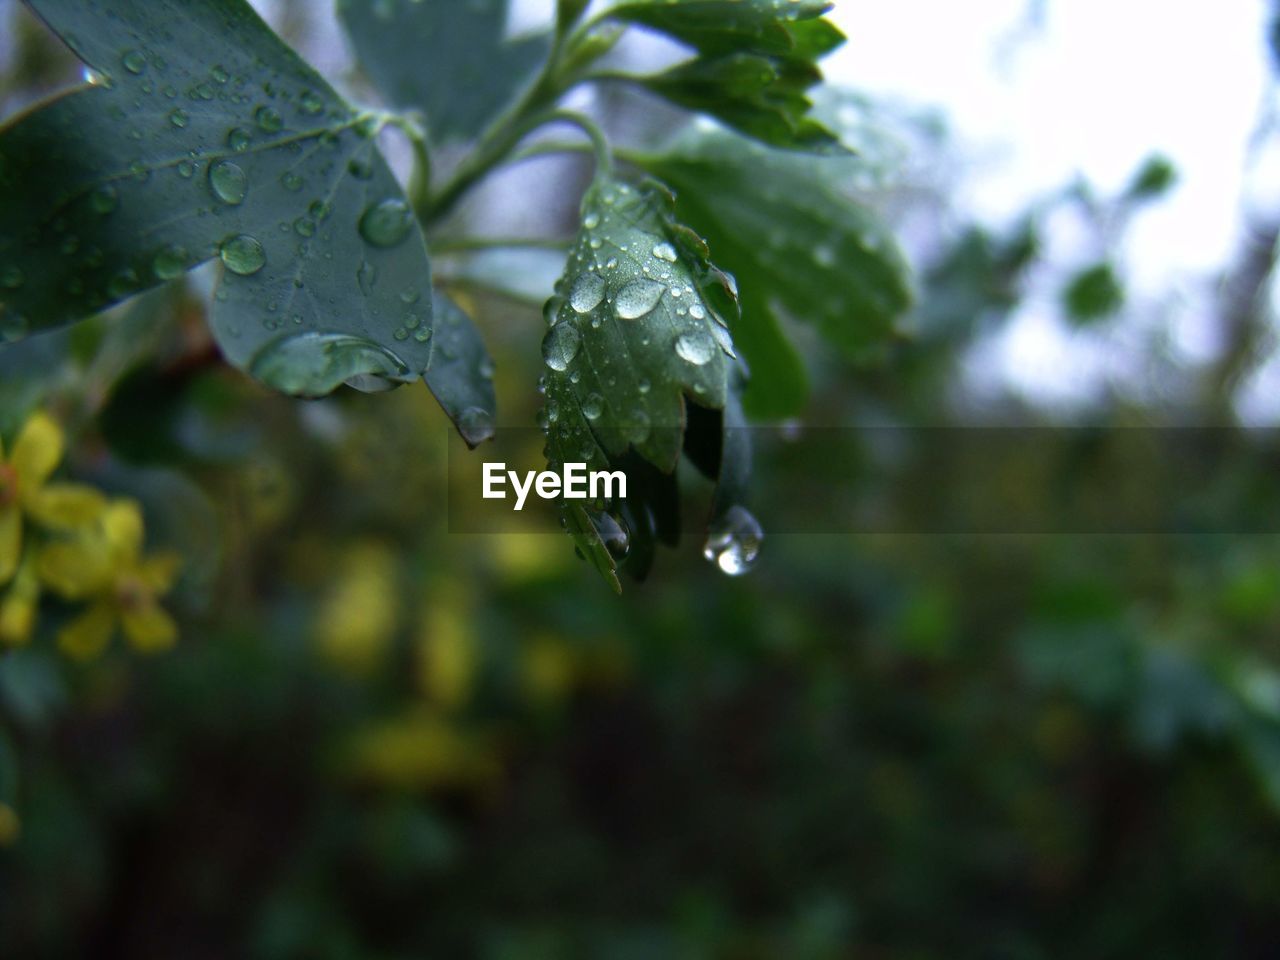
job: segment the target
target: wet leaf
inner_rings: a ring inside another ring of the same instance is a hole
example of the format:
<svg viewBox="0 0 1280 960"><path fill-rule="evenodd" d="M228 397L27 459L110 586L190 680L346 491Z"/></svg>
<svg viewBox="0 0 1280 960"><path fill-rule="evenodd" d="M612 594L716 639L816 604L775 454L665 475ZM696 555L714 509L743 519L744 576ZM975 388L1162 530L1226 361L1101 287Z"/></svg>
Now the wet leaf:
<svg viewBox="0 0 1280 960"><path fill-rule="evenodd" d="M824 158L772 151L727 132L715 131L684 136L664 155L636 158L677 192L679 217L706 239L719 264L739 278L743 303L741 319L732 325L734 340L752 374L744 398L748 413L758 417L793 415L802 407L807 391L803 366L779 328L779 313L816 326L826 339L852 360L868 360L889 344L894 321L906 311L912 300L911 276L893 238L876 213L850 196L845 183L853 177L857 159Z"/></svg>
<svg viewBox="0 0 1280 960"><path fill-rule="evenodd" d="M493 383L493 364L477 328L463 310L443 293L435 292L436 342L431 366L423 378L437 401L454 423L465 442L472 448L493 436L496 410L496 398Z"/></svg>
<svg viewBox="0 0 1280 960"><path fill-rule="evenodd" d="M509 11L509 0L487 0L418 2L414 0L340 0L337 8L363 68L386 99L394 106L422 110L432 137L438 141L472 139L512 101L550 51L549 37L544 34L509 40L504 37Z"/></svg>
<svg viewBox="0 0 1280 960"><path fill-rule="evenodd" d="M32 332L66 324L169 280L214 257L223 264L210 324L227 359L283 392L316 396L349 379L367 385L415 380L430 363L430 304L411 311L401 298L406 290L430 287L426 246L400 189L374 143L375 120L347 104L240 0L122 0L109 10L66 0L33 0L32 7L95 72L99 81L77 88L10 122L0 133L0 295L7 317L21 317ZM410 336L406 327L412 314L426 338Z"/></svg>

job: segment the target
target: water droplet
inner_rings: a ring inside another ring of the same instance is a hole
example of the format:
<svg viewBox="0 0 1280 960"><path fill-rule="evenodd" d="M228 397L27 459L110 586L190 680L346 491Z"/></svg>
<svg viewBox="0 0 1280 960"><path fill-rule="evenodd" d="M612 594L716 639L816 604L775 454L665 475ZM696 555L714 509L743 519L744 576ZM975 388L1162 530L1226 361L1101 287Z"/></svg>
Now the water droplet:
<svg viewBox="0 0 1280 960"><path fill-rule="evenodd" d="M211 77L219 84L225 84L229 79L229 73L222 65L214 65L210 70Z"/></svg>
<svg viewBox="0 0 1280 960"><path fill-rule="evenodd" d="M115 188L109 184L105 184L94 189L90 194L90 206L96 213L104 215L114 211L118 204L118 194Z"/></svg>
<svg viewBox="0 0 1280 960"><path fill-rule="evenodd" d="M581 376L581 372L575 369L569 374L569 379L572 384L576 384L580 382Z"/></svg>
<svg viewBox="0 0 1280 960"><path fill-rule="evenodd" d="M219 256L228 269L239 275L251 275L262 269L266 261L265 251L258 239L246 234L239 234L224 240L220 246Z"/></svg>
<svg viewBox="0 0 1280 960"><path fill-rule="evenodd" d="M277 133L283 128L283 119L279 111L272 107L263 105L257 108L254 114L254 121L261 130L268 133Z"/></svg>
<svg viewBox="0 0 1280 960"><path fill-rule="evenodd" d="M401 381L407 376L409 368L399 357L372 341L349 335L309 331L287 335L268 344L250 361L249 372L263 382L283 392L300 396L321 396L347 381L365 390L387 389L390 381Z"/></svg>
<svg viewBox="0 0 1280 960"><path fill-rule="evenodd" d="M352 158L348 164L348 170L353 177L360 180L369 180L373 174L373 163L367 158Z"/></svg>
<svg viewBox="0 0 1280 960"><path fill-rule="evenodd" d="M456 422L457 427L463 438L470 447L474 447L492 437L495 432L494 418L490 412L479 407L469 407L460 413Z"/></svg>
<svg viewBox="0 0 1280 960"><path fill-rule="evenodd" d="M733 357L737 356L731 336L726 328L717 324L710 327L712 335L724 352Z"/></svg>
<svg viewBox="0 0 1280 960"><path fill-rule="evenodd" d="M496 368L492 359L486 356L481 359L477 366L477 374L483 379L490 380L493 378Z"/></svg>
<svg viewBox="0 0 1280 960"><path fill-rule="evenodd" d="M606 287L605 282L599 275L590 273L580 275L570 293L569 302L575 311L582 314L588 313L596 307L603 299Z"/></svg>
<svg viewBox="0 0 1280 960"><path fill-rule="evenodd" d="M754 516L743 507L734 505L712 523L703 550L704 557L718 566L720 570L731 576L738 576L748 571L755 564L763 537L763 530Z"/></svg>
<svg viewBox="0 0 1280 960"><path fill-rule="evenodd" d="M241 167L229 160L220 160L209 167L209 181L214 194L224 202L233 205L238 205L244 201L247 191L247 176Z"/></svg>
<svg viewBox="0 0 1280 960"><path fill-rule="evenodd" d="M108 283L106 291L109 298L113 300L120 300L132 294L138 287L139 279L136 271L131 268L125 268L114 275Z"/></svg>
<svg viewBox="0 0 1280 960"><path fill-rule="evenodd" d="M397 245L408 236L413 220L412 214L405 202L396 198L389 198L367 208L361 217L358 226L359 232L366 242L378 247L389 247Z"/></svg>
<svg viewBox="0 0 1280 960"><path fill-rule="evenodd" d="M581 345L581 337L579 331L570 323L565 322L552 327L542 341L542 352L545 363L551 369L558 372L564 372L577 355Z"/></svg>
<svg viewBox="0 0 1280 960"><path fill-rule="evenodd" d="M590 420L596 420L602 415L604 407L602 397L597 393L592 392L582 403L582 413Z"/></svg>
<svg viewBox="0 0 1280 960"><path fill-rule="evenodd" d="M315 232L315 223L311 219L304 217L299 217L294 221L293 226L294 231L299 235L305 237L311 237Z"/></svg>
<svg viewBox="0 0 1280 960"><path fill-rule="evenodd" d="M283 187L291 192L295 192L301 189L304 184L303 178L297 174L291 171L287 171L281 176L280 181Z"/></svg>
<svg viewBox="0 0 1280 960"><path fill-rule="evenodd" d="M673 246L667 242L661 242L653 247L652 254L659 259L669 262L675 262L677 258L676 252Z"/></svg>
<svg viewBox="0 0 1280 960"><path fill-rule="evenodd" d="M195 165L189 160L183 159L177 164L176 169L179 176L183 179L190 179L193 175L195 171Z"/></svg>
<svg viewBox="0 0 1280 960"><path fill-rule="evenodd" d="M834 266L835 262L835 253L831 246L824 244L820 244L814 248L813 253L815 262L820 266L827 268Z"/></svg>
<svg viewBox="0 0 1280 960"><path fill-rule="evenodd" d="M405 305L410 305L418 302L421 296L419 291L413 287L409 287L401 292L400 299Z"/></svg>
<svg viewBox="0 0 1280 960"><path fill-rule="evenodd" d="M566 302L564 297L554 295L546 301L543 307L543 316L545 323L548 328L555 326L560 318L560 310Z"/></svg>
<svg viewBox="0 0 1280 960"><path fill-rule="evenodd" d="M0 287L8 289L16 289L22 286L24 279L23 271L16 265L8 265L0 269Z"/></svg>
<svg viewBox="0 0 1280 960"><path fill-rule="evenodd" d="M701 303L695 302L689 306L688 313L693 319L702 320L706 318L706 312Z"/></svg>
<svg viewBox="0 0 1280 960"><path fill-rule="evenodd" d="M163 248L155 257L152 265L154 273L159 279L166 280L172 279L182 274L186 270L189 259L188 251L181 246L172 244Z"/></svg>
<svg viewBox="0 0 1280 960"><path fill-rule="evenodd" d="M700 366L709 362L715 353L716 347L712 340L705 334L699 331L691 331L680 335L675 342L675 351L680 358L694 365Z"/></svg>
<svg viewBox="0 0 1280 960"><path fill-rule="evenodd" d="M627 526L619 517L606 513L591 513L590 518L598 536L614 560L620 562L625 559L629 552L630 546L630 535Z"/></svg>
<svg viewBox="0 0 1280 960"><path fill-rule="evenodd" d="M251 139L251 134L246 130L237 126L229 131L227 137L227 144L233 151L240 152L244 151L249 146Z"/></svg>
<svg viewBox="0 0 1280 960"><path fill-rule="evenodd" d="M145 71L147 63L145 55L141 51L135 50L129 50L122 55L121 62L125 69L131 74L138 75Z"/></svg>
<svg viewBox="0 0 1280 960"><path fill-rule="evenodd" d="M305 113L313 115L319 113L323 108L323 102L317 94L311 91L304 91L300 97L299 101L301 108Z"/></svg>
<svg viewBox="0 0 1280 960"><path fill-rule="evenodd" d="M651 388L651 384L647 378L641 378L637 384L637 388L640 394L647 394Z"/></svg>
<svg viewBox="0 0 1280 960"><path fill-rule="evenodd" d="M377 271L375 266L367 261L362 261L357 271L357 278L359 286L363 294L367 296L371 295L374 286L376 282Z"/></svg>
<svg viewBox="0 0 1280 960"><path fill-rule="evenodd" d="M620 290L614 303L615 312L621 319L637 319L651 312L657 305L665 289L662 284L652 280L638 279L628 283Z"/></svg>
<svg viewBox="0 0 1280 960"><path fill-rule="evenodd" d="M316 221L321 221L327 218L331 212L331 208L329 204L321 200L315 200L308 206L308 212Z"/></svg>
<svg viewBox="0 0 1280 960"><path fill-rule="evenodd" d="M170 122L174 127L181 128L185 127L189 119L187 112L181 108L176 108L168 114Z"/></svg>

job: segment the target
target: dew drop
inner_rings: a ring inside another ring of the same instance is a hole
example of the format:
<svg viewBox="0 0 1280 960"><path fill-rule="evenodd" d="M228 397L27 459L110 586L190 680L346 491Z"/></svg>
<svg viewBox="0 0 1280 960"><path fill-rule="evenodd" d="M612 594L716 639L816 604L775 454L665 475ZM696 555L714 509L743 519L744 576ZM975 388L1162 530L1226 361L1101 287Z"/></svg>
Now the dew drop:
<svg viewBox="0 0 1280 960"><path fill-rule="evenodd" d="M261 381L285 393L302 396L322 396L345 382L366 390L386 389L390 382L403 380L409 368L399 357L372 341L349 335L309 331L290 334L269 343L252 358L249 367L250 373Z"/></svg>
<svg viewBox="0 0 1280 960"><path fill-rule="evenodd" d="M272 107L263 105L257 108L254 114L254 120L259 129L268 133L277 133L283 128L283 119L279 111Z"/></svg>
<svg viewBox="0 0 1280 960"><path fill-rule="evenodd" d="M494 416L488 411L482 408L472 406L462 411L457 418L456 425L465 442L470 446L474 447L492 437L495 432Z"/></svg>
<svg viewBox="0 0 1280 960"><path fill-rule="evenodd" d="M219 256L228 269L237 274L247 276L258 272L265 265L266 257L261 243L255 238L246 234L239 234L224 240L219 249Z"/></svg>
<svg viewBox="0 0 1280 960"><path fill-rule="evenodd" d="M296 192L302 188L304 184L303 178L297 174L291 171L287 171L281 176L280 181L283 187L292 192Z"/></svg>
<svg viewBox="0 0 1280 960"><path fill-rule="evenodd" d="M703 550L704 557L718 566L721 571L731 576L738 576L750 570L757 559L763 537L763 530L754 516L742 506L732 506L711 524Z"/></svg>
<svg viewBox="0 0 1280 960"><path fill-rule="evenodd" d="M689 306L688 313L693 319L700 320L704 320L706 317L706 312L701 303L695 302Z"/></svg>
<svg viewBox="0 0 1280 960"><path fill-rule="evenodd" d="M241 152L248 148L251 140L251 134L246 130L239 127L235 127L228 132L227 139L227 146L236 152Z"/></svg>
<svg viewBox="0 0 1280 960"><path fill-rule="evenodd" d="M596 420L603 414L603 399L599 394L592 392L583 402L582 409L583 414L590 420Z"/></svg>
<svg viewBox="0 0 1280 960"><path fill-rule="evenodd" d="M315 232L315 225L314 221L306 217L299 217L293 223L293 228L296 233L303 237L311 237Z"/></svg>
<svg viewBox="0 0 1280 960"><path fill-rule="evenodd" d="M304 91L301 96L299 101L301 108L305 113L313 115L319 113L323 108L323 102L317 94L311 91Z"/></svg>
<svg viewBox="0 0 1280 960"><path fill-rule="evenodd" d="M125 69L131 74L138 75L145 71L147 63L145 55L141 51L135 50L128 50L122 55L121 62Z"/></svg>
<svg viewBox="0 0 1280 960"><path fill-rule="evenodd" d="M615 312L621 319L637 319L651 312L657 305L665 289L662 284L652 280L638 279L628 283L620 290L614 303Z"/></svg>
<svg viewBox="0 0 1280 960"><path fill-rule="evenodd" d="M244 201L247 191L247 176L241 167L229 160L221 160L211 165L209 172L209 181L214 194L225 203L237 205Z"/></svg>
<svg viewBox="0 0 1280 960"><path fill-rule="evenodd" d="M376 281L377 272L375 266L367 261L362 261L357 271L357 278L360 289L365 296L371 295Z"/></svg>
<svg viewBox="0 0 1280 960"><path fill-rule="evenodd" d="M675 262L677 258L676 252L673 246L667 242L661 242L653 247L652 254L659 259L669 262Z"/></svg>
<svg viewBox="0 0 1280 960"><path fill-rule="evenodd" d="M195 171L195 165L189 160L183 159L176 165L176 170L180 178L185 179L190 179L193 175Z"/></svg>
<svg viewBox="0 0 1280 960"><path fill-rule="evenodd" d="M680 358L691 364L699 366L706 364L715 354L716 346L707 335L699 331L692 331L680 335L675 342L675 351Z"/></svg>
<svg viewBox="0 0 1280 960"><path fill-rule="evenodd" d="M353 177L360 180L369 180L373 174L373 164L368 158L352 158L348 164L348 170Z"/></svg>
<svg viewBox="0 0 1280 960"><path fill-rule="evenodd" d="M644 395L650 392L651 386L650 381L646 378L641 378L637 384L637 388L640 394Z"/></svg>
<svg viewBox="0 0 1280 960"><path fill-rule="evenodd" d="M594 229L600 224L600 217L597 211L592 211L587 213L583 219L583 227L589 230Z"/></svg>
<svg viewBox="0 0 1280 960"><path fill-rule="evenodd" d="M113 186L107 184L95 188L90 195L90 206L97 213L103 215L110 213L115 210L118 204L118 193Z"/></svg>
<svg viewBox="0 0 1280 960"><path fill-rule="evenodd" d="M172 279L182 274L186 270L189 259L188 251L181 246L172 244L164 247L155 257L152 264L153 271L158 278L164 280Z"/></svg>
<svg viewBox="0 0 1280 960"><path fill-rule="evenodd" d="M581 339L578 329L568 322L558 324L549 330L542 342L542 354L547 367L558 372L564 372L577 355L581 344Z"/></svg>
<svg viewBox="0 0 1280 960"><path fill-rule="evenodd" d="M358 226L360 234L366 242L378 247L391 247L400 243L408 236L413 220L412 214L405 202L395 198L388 198L367 208L361 217Z"/></svg>
<svg viewBox="0 0 1280 960"><path fill-rule="evenodd" d="M589 313L603 300L605 292L605 281L599 275L592 273L587 273L579 276L570 293L569 302L575 311L581 314Z"/></svg>
<svg viewBox="0 0 1280 960"><path fill-rule="evenodd" d="M186 111L181 108L176 108L169 114L170 123L175 127L182 128L188 124L189 116Z"/></svg>
<svg viewBox="0 0 1280 960"><path fill-rule="evenodd" d="M630 548L630 534L626 524L620 518L608 513L591 513L590 519L601 541L615 561L621 562L628 555ZM588 458L585 454L584 459Z"/></svg>

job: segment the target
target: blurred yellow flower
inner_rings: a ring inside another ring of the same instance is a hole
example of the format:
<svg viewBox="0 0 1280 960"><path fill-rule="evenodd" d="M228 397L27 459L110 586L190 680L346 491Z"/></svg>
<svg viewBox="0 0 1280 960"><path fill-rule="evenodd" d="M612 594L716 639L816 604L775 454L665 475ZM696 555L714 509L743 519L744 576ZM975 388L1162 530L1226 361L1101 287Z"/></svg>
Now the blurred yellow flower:
<svg viewBox="0 0 1280 960"><path fill-rule="evenodd" d="M418 709L404 716L386 721L360 731L349 742L346 757L348 775L401 789L427 789L449 787L492 788L501 778L501 764L493 743L488 736L461 728L428 710Z"/></svg>
<svg viewBox="0 0 1280 960"><path fill-rule="evenodd" d="M367 541L348 550L342 560L338 580L319 610L315 636L321 655L338 669L357 674L368 674L383 662L399 622L399 605L396 557L386 545Z"/></svg>
<svg viewBox="0 0 1280 960"><path fill-rule="evenodd" d="M37 608L40 596L40 585L33 553L29 550L18 568L8 588L0 597L0 646L18 646L26 644L33 634Z"/></svg>
<svg viewBox="0 0 1280 960"><path fill-rule="evenodd" d="M5 802L0 802L0 848L10 847L17 842L21 832L20 820L15 810Z"/></svg>
<svg viewBox="0 0 1280 960"><path fill-rule="evenodd" d="M63 456L65 440L61 428L47 414L36 412L21 429L8 458L0 444L0 584L8 582L16 573L22 553L24 514L39 524L56 529L73 529L91 522L100 514L105 504L103 496L92 488L77 484L47 482Z"/></svg>
<svg viewBox="0 0 1280 960"><path fill-rule="evenodd" d="M444 710L456 710L468 702L473 691L479 658L478 640L472 627L473 619L465 589L461 584L453 583L435 589L425 606L421 628L416 642L419 687L426 697Z"/></svg>
<svg viewBox="0 0 1280 960"><path fill-rule="evenodd" d="M76 538L53 542L40 550L36 569L42 582L67 600L91 600L89 608L60 631L58 641L60 648L75 659L90 659L106 648L118 625L129 642L139 652L154 652L170 648L177 638L177 625L158 602L174 585L181 562L178 556L168 552L142 556L144 529L140 507L132 500L116 500L107 505L94 526Z"/></svg>

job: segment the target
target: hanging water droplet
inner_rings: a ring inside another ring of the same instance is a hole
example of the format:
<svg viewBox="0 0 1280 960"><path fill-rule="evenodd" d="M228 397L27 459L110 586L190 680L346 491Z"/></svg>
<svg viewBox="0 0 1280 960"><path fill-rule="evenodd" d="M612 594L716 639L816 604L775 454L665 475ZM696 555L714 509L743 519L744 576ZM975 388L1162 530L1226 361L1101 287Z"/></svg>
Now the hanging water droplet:
<svg viewBox="0 0 1280 960"><path fill-rule="evenodd" d="M121 56L121 62L125 70L132 74L139 75L145 71L147 63L145 55L141 51L135 50L128 50Z"/></svg>
<svg viewBox="0 0 1280 960"><path fill-rule="evenodd" d="M748 571L754 564L758 556L763 536L763 530L754 516L743 507L735 505L731 507L711 524L703 550L704 557L718 566L720 570L731 576L738 576Z"/></svg>
<svg viewBox="0 0 1280 960"><path fill-rule="evenodd" d="M545 323L548 328L555 326L560 317L560 311L566 301L564 297L554 295L545 302L543 309L543 316Z"/></svg>
<svg viewBox="0 0 1280 960"><path fill-rule="evenodd" d="M103 215L110 213L115 210L118 204L118 192L112 185L106 184L94 189L90 194L89 199L91 208L97 213Z"/></svg>
<svg viewBox="0 0 1280 960"><path fill-rule="evenodd" d="M164 280L172 279L185 272L189 259L188 251L181 246L172 244L163 248L155 257L152 264L153 270L157 278Z"/></svg>
<svg viewBox="0 0 1280 960"><path fill-rule="evenodd" d="M621 319L637 319L651 312L657 305L665 289L662 284L652 280L638 279L628 283L618 292L614 305L615 312Z"/></svg>
<svg viewBox="0 0 1280 960"><path fill-rule="evenodd" d="M653 247L652 254L657 258L665 261L674 263L677 259L677 255L673 246L667 242L661 242Z"/></svg>
<svg viewBox="0 0 1280 960"><path fill-rule="evenodd" d="M542 344L542 352L544 361L549 368L558 372L564 372L577 355L581 344L581 337L578 330L571 323L560 323L550 329L544 338Z"/></svg>
<svg viewBox="0 0 1280 960"><path fill-rule="evenodd" d="M619 562L624 561L630 550L630 533L624 521L612 514L591 512L590 519L601 541L615 561Z"/></svg>
<svg viewBox="0 0 1280 960"><path fill-rule="evenodd" d="M408 236L413 220L412 214L405 202L396 198L389 198L367 208L361 217L358 226L359 232L366 242L378 247L389 247L397 245Z"/></svg>
<svg viewBox="0 0 1280 960"><path fill-rule="evenodd" d="M691 331L680 335L676 340L674 345L675 351L680 358L691 364L700 366L708 363L715 354L716 346L707 335L699 331Z"/></svg>
<svg viewBox="0 0 1280 960"><path fill-rule="evenodd" d="M346 382L364 390L380 390L404 379L408 373L408 365L384 347L363 338L340 334L309 331L285 336L268 343L250 360L249 371L254 377L282 392L300 396L322 396Z"/></svg>
<svg viewBox="0 0 1280 960"><path fill-rule="evenodd" d="M220 160L209 167L209 181L214 194L225 203L236 206L244 201L247 191L247 176L241 167L229 160Z"/></svg>
<svg viewBox="0 0 1280 960"><path fill-rule="evenodd" d="M737 356L731 336L726 328L717 324L710 327L711 332L721 349L730 356L735 357Z"/></svg>
<svg viewBox="0 0 1280 960"><path fill-rule="evenodd" d="M228 269L239 275L251 275L262 269L266 261L265 251L258 239L246 234L240 234L224 240L219 249L219 256Z"/></svg>
<svg viewBox="0 0 1280 960"><path fill-rule="evenodd" d="M237 126L229 131L227 137L227 144L234 152L241 152L248 148L251 141L251 134L246 130Z"/></svg>
<svg viewBox="0 0 1280 960"><path fill-rule="evenodd" d="M494 418L490 412L482 408L473 406L464 410L459 414L456 425L463 438L470 447L474 447L492 437L495 432Z"/></svg>
<svg viewBox="0 0 1280 960"><path fill-rule="evenodd" d="M590 420L596 420L602 415L604 407L602 397L597 393L592 392L582 403L582 413Z"/></svg>
<svg viewBox="0 0 1280 960"><path fill-rule="evenodd" d="M254 117L255 122L260 129L268 133L277 133L283 128L283 119L279 111L272 107L264 105L259 107L255 110Z"/></svg>

